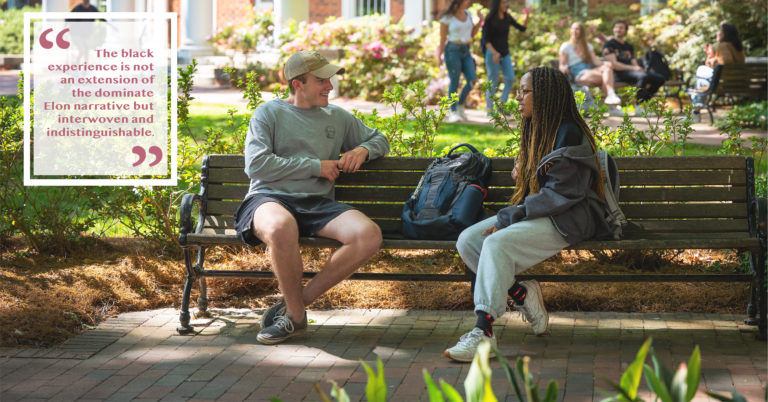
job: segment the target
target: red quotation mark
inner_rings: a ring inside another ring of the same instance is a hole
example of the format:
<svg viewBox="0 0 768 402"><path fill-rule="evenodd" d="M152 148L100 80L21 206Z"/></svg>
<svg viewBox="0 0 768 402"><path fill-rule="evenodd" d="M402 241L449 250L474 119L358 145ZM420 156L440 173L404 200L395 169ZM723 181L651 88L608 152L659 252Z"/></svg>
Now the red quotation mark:
<svg viewBox="0 0 768 402"><path fill-rule="evenodd" d="M66 28L57 34L55 42L58 47L62 49L66 49L70 47L70 42L63 38L64 34L70 31L70 28ZM53 28L50 28L42 32L39 39L40 45L45 49L51 49L54 43L47 39L48 34L53 31Z"/></svg>
<svg viewBox="0 0 768 402"><path fill-rule="evenodd" d="M146 157L146 152L143 147L137 145L133 147L132 152L140 158L131 166L135 167L139 165L145 161ZM151 146L149 149L149 153L155 156L155 160L148 165L151 167L156 165L162 160L163 150L157 146Z"/></svg>

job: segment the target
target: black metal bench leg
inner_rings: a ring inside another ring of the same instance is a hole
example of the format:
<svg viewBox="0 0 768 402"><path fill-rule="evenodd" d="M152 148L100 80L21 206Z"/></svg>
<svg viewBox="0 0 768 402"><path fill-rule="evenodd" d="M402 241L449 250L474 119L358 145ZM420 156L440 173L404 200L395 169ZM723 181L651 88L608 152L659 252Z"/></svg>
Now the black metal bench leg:
<svg viewBox="0 0 768 402"><path fill-rule="evenodd" d="M768 301L766 298L766 259L764 250L757 256L750 256L750 260L753 260L757 263L755 269L756 280L754 282L756 286L757 299L759 312L758 321L758 327L759 331L757 337L761 340L766 340L767 336L766 332L768 328Z"/></svg>
<svg viewBox="0 0 768 402"><path fill-rule="evenodd" d="M185 248L184 253L185 264L187 269L187 276L183 292L180 310L180 326L176 328L178 333L183 335L186 334L193 333L194 329L189 324L190 320L189 305L192 285L195 279L193 268L191 265L190 250Z"/></svg>
<svg viewBox="0 0 768 402"><path fill-rule="evenodd" d="M198 312L195 317L209 317L211 316L207 309L208 305L207 294L207 282L205 276L199 278L198 286L199 286L198 308Z"/></svg>
<svg viewBox="0 0 768 402"><path fill-rule="evenodd" d="M744 319L744 324L749 325L758 326L759 323L758 318L758 290L760 287L760 282L756 272L758 263L756 254L751 251L748 255L750 265L754 278L750 285L750 296L749 303L747 306L747 318Z"/></svg>

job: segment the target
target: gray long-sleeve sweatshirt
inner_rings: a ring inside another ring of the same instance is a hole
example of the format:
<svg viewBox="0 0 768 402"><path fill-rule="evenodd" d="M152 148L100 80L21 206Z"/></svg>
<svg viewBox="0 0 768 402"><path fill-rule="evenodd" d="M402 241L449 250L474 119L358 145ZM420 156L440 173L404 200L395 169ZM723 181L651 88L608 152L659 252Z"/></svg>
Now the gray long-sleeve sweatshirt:
<svg viewBox="0 0 768 402"><path fill-rule="evenodd" d="M386 137L377 130L369 127L344 109L334 105L306 109L295 106L277 98L258 107L251 118L245 142L245 172L251 179L249 193L264 193L281 194L299 197L320 196L334 199L334 186L327 179L320 177L322 160L338 160L342 153L361 146L368 150L370 160L385 156L390 149Z"/></svg>

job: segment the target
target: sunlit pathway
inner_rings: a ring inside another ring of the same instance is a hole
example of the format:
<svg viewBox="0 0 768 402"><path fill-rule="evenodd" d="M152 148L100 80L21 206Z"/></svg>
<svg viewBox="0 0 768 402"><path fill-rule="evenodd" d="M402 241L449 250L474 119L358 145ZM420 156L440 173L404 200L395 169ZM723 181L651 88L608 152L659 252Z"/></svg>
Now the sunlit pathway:
<svg viewBox="0 0 768 402"><path fill-rule="evenodd" d="M359 360L374 364L377 355L384 363L389 401L423 400L427 397L422 372L425 368L436 380L441 378L461 391L470 365L454 363L442 356L442 352L475 324L471 312L440 311L356 310L309 311L309 332L278 346L264 346L255 341L261 310L213 310L214 318L193 320L197 335L177 336L178 311L171 309L122 314L54 349L0 349L0 400L187 400L267 400L274 396L286 401L321 400L315 384L328 395L332 380L344 387L354 401L364 398L366 375ZM617 382L645 338L652 336L656 354L672 368L689 359L695 345L701 346L702 372L700 391L740 392L750 401L762 400L766 379L766 343L754 340L754 327L744 326L741 316L731 315L678 313L672 314L580 313L559 312L551 314L551 335L537 338L517 315L507 314L496 322L495 329L503 355L510 360L529 355L541 389L551 380L557 380L562 401L594 401L606 396L599 391L608 389L603 377ZM493 360L493 389L500 401L516 399L497 360ZM650 400L646 385L640 397ZM709 400L702 392L696 400Z"/></svg>

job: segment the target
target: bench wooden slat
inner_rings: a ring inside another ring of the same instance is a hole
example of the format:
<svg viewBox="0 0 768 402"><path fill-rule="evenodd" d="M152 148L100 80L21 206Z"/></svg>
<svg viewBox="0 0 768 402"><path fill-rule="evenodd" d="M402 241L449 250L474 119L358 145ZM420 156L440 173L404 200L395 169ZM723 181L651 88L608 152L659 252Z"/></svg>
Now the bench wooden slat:
<svg viewBox="0 0 768 402"><path fill-rule="evenodd" d="M645 204L622 204L622 209L628 218L675 218L679 219L694 218L738 218L746 216L746 204L740 203L666 204L649 203ZM366 204L354 202L347 202L371 217L399 217L402 210L402 203L376 204ZM224 201L208 200L208 213L218 215L232 215L240 203L239 201ZM504 205L498 205L498 209Z"/></svg>
<svg viewBox="0 0 768 402"><path fill-rule="evenodd" d="M634 235L640 232L665 233L690 233L694 234L705 233L720 233L741 232L748 233L748 221L744 219L701 219L679 220L637 219L631 219L631 224L623 231L628 235ZM234 218L230 215L207 215L204 224L205 229L225 229L234 227ZM385 233L392 233L398 230L399 222L399 215L397 219L393 218L386 219L382 218L372 218Z"/></svg>
<svg viewBox="0 0 768 402"><path fill-rule="evenodd" d="M744 158L737 156L719 156L715 158L704 156L688 156L684 157L670 156L656 156L652 157L615 157L619 170L646 169L744 169ZM365 163L361 169L366 170L424 170L434 158L407 158L390 157ZM217 154L208 156L209 168L237 168L242 171L244 164L244 157L240 155L223 155ZM494 171L510 171L514 165L514 160L510 158L491 158Z"/></svg>
<svg viewBox="0 0 768 402"><path fill-rule="evenodd" d="M742 170L732 170L728 171L628 171L620 172L620 184L623 186L635 186L642 185L649 186L668 185L673 186L710 185L735 185L744 186L746 183L746 173Z"/></svg>
<svg viewBox="0 0 768 402"><path fill-rule="evenodd" d="M746 216L747 209L746 204L736 203L683 204L652 204L625 204L621 205L622 210L628 218L660 218L679 219L702 218L742 218Z"/></svg>
<svg viewBox="0 0 768 402"><path fill-rule="evenodd" d="M391 157L366 162L361 168L363 170L419 170L423 171L434 158ZM208 156L208 164L209 168L236 168L243 169L245 162L243 155L212 154ZM514 160L509 158L491 158L493 169L497 171L511 171L514 166Z"/></svg>
<svg viewBox="0 0 768 402"><path fill-rule="evenodd" d="M731 238L713 237L690 237L685 238L673 237L662 239L655 237L651 239L627 239L616 241L587 241L566 249L573 250L629 249L633 250L654 249L726 249L730 248L737 249L759 249L759 239L744 236ZM452 241L416 240L385 239L382 244L381 249L453 249L456 243ZM189 244L231 245L242 244L231 229L228 235L210 233L200 234L188 234L187 239ZM312 247L339 247L339 243L333 240L321 238L301 238L300 241L303 246Z"/></svg>
<svg viewBox="0 0 768 402"><path fill-rule="evenodd" d="M715 158L704 156L688 156L684 157L672 156L661 156L659 157L619 157L615 158L619 170L666 170L699 169L707 170L716 169L745 169L744 157L734 156L719 156Z"/></svg>
<svg viewBox="0 0 768 402"><path fill-rule="evenodd" d="M743 185L747 182L744 170L714 170L710 171L664 170L643 171L635 170L625 170L620 173L620 181L622 185L739 185ZM337 185L368 185L375 183L380 186L416 186L424 172L412 171L403 171L394 173L387 171L361 171L353 174L342 174L337 181ZM210 169L208 179L210 184L225 183L241 183L246 184L251 182L242 169L231 168ZM514 182L509 172L494 171L489 182L490 186L514 186Z"/></svg>
<svg viewBox="0 0 768 402"><path fill-rule="evenodd" d="M621 190L620 197L622 202L665 201L746 201L745 188L741 187L666 187L648 188L626 187ZM416 187L395 187L383 188L338 186L335 191L336 199L340 201L352 200L363 201L397 201L406 202ZM208 187L208 195L210 200L242 200L249 189L247 185L231 185L213 184ZM507 202L513 191L513 188L503 189L495 189L490 190L485 202Z"/></svg>
<svg viewBox="0 0 768 402"><path fill-rule="evenodd" d="M660 201L746 201L746 191L744 187L671 187L645 188L629 187L620 189L620 202Z"/></svg>
<svg viewBox="0 0 768 402"><path fill-rule="evenodd" d="M694 234L709 233L716 233L719 235L729 232L739 232L748 233L749 231L747 219L708 219L674 220L634 219L633 218L623 232L628 236L637 235L644 232L657 234L662 233L690 233Z"/></svg>

